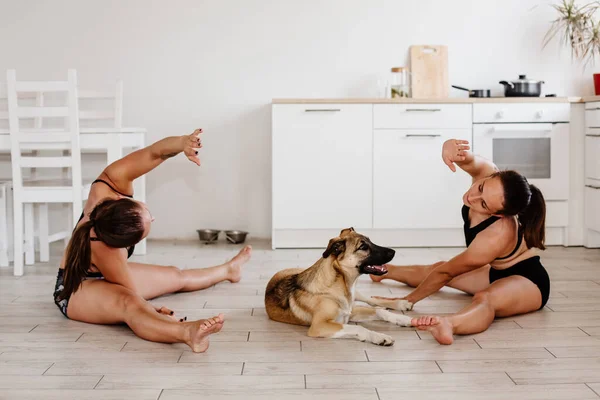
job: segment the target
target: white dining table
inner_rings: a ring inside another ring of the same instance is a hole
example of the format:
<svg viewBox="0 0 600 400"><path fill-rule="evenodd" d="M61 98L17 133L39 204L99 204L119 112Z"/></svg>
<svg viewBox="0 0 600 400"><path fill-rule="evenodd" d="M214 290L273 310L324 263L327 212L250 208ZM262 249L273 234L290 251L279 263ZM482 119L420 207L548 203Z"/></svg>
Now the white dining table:
<svg viewBox="0 0 600 400"><path fill-rule="evenodd" d="M136 150L145 147L146 128L129 127L115 128L103 127L95 128L80 128L80 145L82 153L105 153L107 156L107 165L123 157L126 150ZM145 175L134 181L134 195L137 200L146 202L146 186ZM10 153L11 147L9 129L0 129L0 153ZM145 239L136 245L134 254L138 255L142 255L146 254L146 241Z"/></svg>

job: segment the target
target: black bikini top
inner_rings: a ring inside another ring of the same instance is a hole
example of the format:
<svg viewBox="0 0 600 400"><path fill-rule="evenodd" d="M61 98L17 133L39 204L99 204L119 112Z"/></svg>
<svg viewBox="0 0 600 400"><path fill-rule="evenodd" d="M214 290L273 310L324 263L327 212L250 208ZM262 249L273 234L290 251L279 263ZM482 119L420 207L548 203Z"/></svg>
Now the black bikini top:
<svg viewBox="0 0 600 400"><path fill-rule="evenodd" d="M464 224L464 231L466 242L467 248L478 234L487 228L495 222L501 218L495 216L491 216L485 220L475 226L471 228L470 226L469 213L469 208L464 204L461 211ZM515 248L508 256L496 259L501 260L506 259L514 255L521 246L523 237L522 232L522 227L519 223L518 236L518 240L517 244Z"/></svg>

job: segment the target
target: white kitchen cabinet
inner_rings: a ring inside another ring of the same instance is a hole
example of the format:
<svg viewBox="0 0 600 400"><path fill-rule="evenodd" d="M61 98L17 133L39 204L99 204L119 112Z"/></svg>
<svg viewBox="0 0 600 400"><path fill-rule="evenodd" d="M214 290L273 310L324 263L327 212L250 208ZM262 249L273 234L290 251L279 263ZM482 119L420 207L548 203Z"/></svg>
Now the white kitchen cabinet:
<svg viewBox="0 0 600 400"><path fill-rule="evenodd" d="M441 157L442 145L447 139L461 139L471 141L471 129L458 130L375 130L374 137L374 229L436 229L461 228L463 223L461 217L462 197L471 185L471 177L457 167L457 172L453 173L443 162Z"/></svg>
<svg viewBox="0 0 600 400"><path fill-rule="evenodd" d="M586 185L585 192L585 204L586 226L587 228L600 233L600 185Z"/></svg>
<svg viewBox="0 0 600 400"><path fill-rule="evenodd" d="M322 105L306 104L273 105L273 136L272 140L273 156L272 178L273 192L273 229L340 229L351 226L357 229L372 228L372 192L373 160L372 104L328 104Z"/></svg>
<svg viewBox="0 0 600 400"><path fill-rule="evenodd" d="M600 129L588 129L585 140L585 177L590 180L595 180L600 184Z"/></svg>

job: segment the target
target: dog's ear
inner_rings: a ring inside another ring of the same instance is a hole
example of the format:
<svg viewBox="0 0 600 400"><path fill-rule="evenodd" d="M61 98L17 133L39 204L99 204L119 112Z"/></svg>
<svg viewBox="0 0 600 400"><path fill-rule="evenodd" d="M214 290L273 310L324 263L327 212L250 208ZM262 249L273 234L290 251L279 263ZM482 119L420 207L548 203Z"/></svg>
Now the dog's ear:
<svg viewBox="0 0 600 400"><path fill-rule="evenodd" d="M332 255L338 256L345 251L346 245L345 240L333 239L332 238L329 242L327 249L324 251L323 256L325 259Z"/></svg>
<svg viewBox="0 0 600 400"><path fill-rule="evenodd" d="M351 233L351 232L355 232L354 228L352 227L344 229L340 232L340 237L346 236L347 235Z"/></svg>

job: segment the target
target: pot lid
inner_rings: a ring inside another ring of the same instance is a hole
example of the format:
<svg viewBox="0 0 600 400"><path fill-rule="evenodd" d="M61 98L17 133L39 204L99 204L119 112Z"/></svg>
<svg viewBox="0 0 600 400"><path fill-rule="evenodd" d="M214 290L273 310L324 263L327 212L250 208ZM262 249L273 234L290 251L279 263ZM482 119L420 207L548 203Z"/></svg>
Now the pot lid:
<svg viewBox="0 0 600 400"><path fill-rule="evenodd" d="M539 83L542 81L530 79L527 79L526 75L519 75L519 79L518 80L510 81L513 83Z"/></svg>

